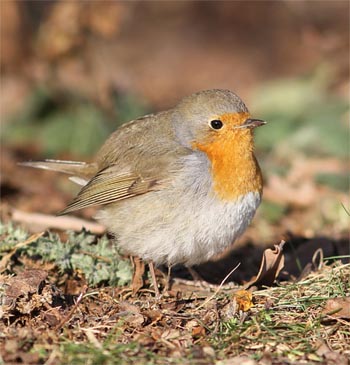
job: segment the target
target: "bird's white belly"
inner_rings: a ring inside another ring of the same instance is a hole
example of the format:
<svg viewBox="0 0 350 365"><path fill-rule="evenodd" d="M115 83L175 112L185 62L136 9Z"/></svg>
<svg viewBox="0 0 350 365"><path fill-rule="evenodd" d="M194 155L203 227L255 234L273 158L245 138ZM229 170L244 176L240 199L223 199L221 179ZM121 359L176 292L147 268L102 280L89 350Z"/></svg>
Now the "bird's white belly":
<svg viewBox="0 0 350 365"><path fill-rule="evenodd" d="M184 213L178 219L174 218L174 228L168 231L168 239L163 238L158 241L158 249L154 251L153 260L156 261L157 252L161 246L161 251L166 252L167 263L171 264L176 263L182 263L188 265L198 264L207 261L215 255L223 251L235 241L245 230L251 221L260 202L260 194L251 192L233 202L223 202L216 199L209 199L183 211ZM160 256L160 261L163 261Z"/></svg>
<svg viewBox="0 0 350 365"><path fill-rule="evenodd" d="M180 201L175 199L170 205L153 196L153 201L147 202L143 201L138 210L131 202L125 208L121 207L114 212L114 208L107 208L100 213L100 218L116 236L118 245L130 254L138 256L147 261L152 261L157 264L181 264L192 265L207 261L213 256L223 251L235 241L244 231L251 221L260 202L260 195L256 192L251 192L233 202L223 202L213 198L189 204L185 197ZM147 205L149 212L145 209ZM129 220L127 224L125 219Z"/></svg>

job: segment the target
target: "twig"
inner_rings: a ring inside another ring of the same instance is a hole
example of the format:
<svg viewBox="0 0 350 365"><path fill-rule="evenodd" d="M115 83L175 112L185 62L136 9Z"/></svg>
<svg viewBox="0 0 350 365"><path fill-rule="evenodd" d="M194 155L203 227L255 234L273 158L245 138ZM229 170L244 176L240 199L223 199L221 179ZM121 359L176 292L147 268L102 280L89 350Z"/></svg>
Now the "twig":
<svg viewBox="0 0 350 365"><path fill-rule="evenodd" d="M93 258L98 259L102 261L107 263L111 263L112 261L113 260L106 257L95 254L84 250L79 250L78 253L83 253L81 254L87 255Z"/></svg>
<svg viewBox="0 0 350 365"><path fill-rule="evenodd" d="M206 299L200 306L196 308L197 310L203 307L215 297L221 289L224 284L229 277L240 265L240 263L238 263L225 277L220 284L216 290L213 294L213 295Z"/></svg>
<svg viewBox="0 0 350 365"><path fill-rule="evenodd" d="M313 264L315 269L320 270L321 270L322 267L324 262L324 253L322 248L318 248L314 253L312 257L312 264ZM317 260L318 258L318 262L317 264Z"/></svg>
<svg viewBox="0 0 350 365"><path fill-rule="evenodd" d="M89 286L85 285L82 290L76 302L71 310L68 314L68 315L63 318L56 327L55 329L58 330L62 328L65 324L67 322L70 320L74 313L77 309L85 294Z"/></svg>
<svg viewBox="0 0 350 365"><path fill-rule="evenodd" d="M56 216L37 213L29 213L25 212L15 209L11 210L12 221L18 222L31 226L36 225L43 229L54 228L54 229L67 230L80 231L85 228L92 233L97 234L101 234L105 233L106 229L103 225L93 222L88 221L83 219L71 216Z"/></svg>
<svg viewBox="0 0 350 365"><path fill-rule="evenodd" d="M344 203L342 202L341 204L347 215L350 216L350 211L346 208Z"/></svg>

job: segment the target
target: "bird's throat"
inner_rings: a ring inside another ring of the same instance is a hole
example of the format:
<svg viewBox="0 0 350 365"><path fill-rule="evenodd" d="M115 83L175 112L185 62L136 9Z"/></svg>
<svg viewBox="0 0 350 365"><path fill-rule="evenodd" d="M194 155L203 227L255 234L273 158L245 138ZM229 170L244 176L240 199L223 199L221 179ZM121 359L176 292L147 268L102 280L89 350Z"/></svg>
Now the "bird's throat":
<svg viewBox="0 0 350 365"><path fill-rule="evenodd" d="M221 199L227 201L235 200L241 196L245 195L250 192L257 192L262 193L262 177L260 169L252 150L252 136L248 136L239 143L233 143L231 139L223 138L219 138L209 143L201 144L197 143L192 146L206 154L211 163L211 171L213 179L213 186L215 194Z"/></svg>

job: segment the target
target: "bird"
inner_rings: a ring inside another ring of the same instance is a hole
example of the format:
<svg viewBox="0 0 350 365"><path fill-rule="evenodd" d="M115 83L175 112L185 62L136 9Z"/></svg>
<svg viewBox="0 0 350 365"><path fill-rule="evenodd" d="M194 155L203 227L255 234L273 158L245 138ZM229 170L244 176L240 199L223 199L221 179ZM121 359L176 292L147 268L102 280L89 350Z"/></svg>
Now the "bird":
<svg viewBox="0 0 350 365"><path fill-rule="evenodd" d="M123 124L113 132L99 150L93 162L85 162L54 160L28 161L20 164L26 166L57 171L71 175L70 179L82 187L77 195L60 214L67 214L87 207L100 206L95 218L104 224L114 237L118 246L128 254L139 257L149 264L155 294L160 295L154 271L154 266L182 264L189 267L208 261L214 256L226 250L244 232L251 221L261 201L263 186L262 173L254 153L254 129L267 123L263 120L252 118L246 106L239 96L232 91L220 89L211 89L197 92L180 100L176 106L168 110L144 116Z"/></svg>

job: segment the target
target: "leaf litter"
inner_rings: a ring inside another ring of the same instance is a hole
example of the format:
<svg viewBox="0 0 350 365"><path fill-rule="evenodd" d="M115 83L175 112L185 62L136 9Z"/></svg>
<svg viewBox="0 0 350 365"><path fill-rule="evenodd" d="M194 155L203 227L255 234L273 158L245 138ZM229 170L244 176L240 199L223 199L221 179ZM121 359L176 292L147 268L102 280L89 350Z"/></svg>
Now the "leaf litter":
<svg viewBox="0 0 350 365"><path fill-rule="evenodd" d="M85 231L74 234L69 232L67 242L60 241L59 236L48 233L27 245L20 245L21 241L25 242L29 235L19 228L2 224L0 233L5 244L0 255L5 256L17 246L0 278L1 321L0 326L0 345L2 361L9 364L21 363L32 364L46 363L51 364L162 364L166 363L183 364L292 364L296 363L327 364L346 364L350 353L350 324L348 315L350 291L350 264L334 261L327 266L323 260L299 280L280 281L277 286L267 287L260 283L261 290L245 290L242 286L222 285L218 291L212 287L178 286L176 277L168 293L164 293L161 299L156 299L152 290L138 283L138 291L126 285L132 281L131 271L121 273L122 280L117 280L114 271L111 281L88 274L92 270L104 272L103 265L107 265L108 272L124 265L130 266L126 257L116 256L119 265L111 267L111 253L107 249L109 241L107 237L97 238ZM91 245L89 259L85 264L94 266L86 275L84 265L74 265L80 256L70 261L74 255L85 254L86 247ZM276 249L273 261L267 260L267 266L278 268L276 276L281 268L277 263L281 261L280 250ZM101 245L99 255L92 256L92 252L97 252L94 246ZM65 252L53 257L55 250ZM260 271L254 284L263 276ZM149 283L147 276L143 275L144 282ZM142 265L138 264L138 270L142 273ZM158 272L159 278L164 281L162 274ZM104 261L104 255L110 259Z"/></svg>

